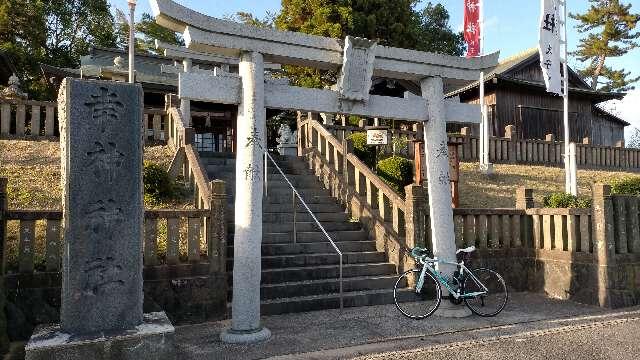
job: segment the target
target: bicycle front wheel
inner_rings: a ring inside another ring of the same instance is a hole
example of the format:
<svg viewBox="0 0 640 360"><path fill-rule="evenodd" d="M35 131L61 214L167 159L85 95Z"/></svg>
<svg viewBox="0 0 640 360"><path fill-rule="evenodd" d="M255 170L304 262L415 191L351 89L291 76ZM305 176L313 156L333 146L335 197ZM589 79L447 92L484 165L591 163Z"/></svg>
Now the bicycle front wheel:
<svg viewBox="0 0 640 360"><path fill-rule="evenodd" d="M465 279L463 283L463 294L482 293L472 297L464 298L465 303L472 312L480 316L487 317L495 316L503 310L508 300L508 292L503 278L496 272L492 270L484 268L480 268L472 271ZM484 292L483 284L487 291Z"/></svg>
<svg viewBox="0 0 640 360"><path fill-rule="evenodd" d="M420 276L422 270L415 269L406 271L406 272L400 275L394 286L394 297L395 305L402 314L413 319L423 319L433 314L437 309L441 301L441 289L439 284L430 272L425 272L424 283L420 290L416 290L416 284L418 283Z"/></svg>

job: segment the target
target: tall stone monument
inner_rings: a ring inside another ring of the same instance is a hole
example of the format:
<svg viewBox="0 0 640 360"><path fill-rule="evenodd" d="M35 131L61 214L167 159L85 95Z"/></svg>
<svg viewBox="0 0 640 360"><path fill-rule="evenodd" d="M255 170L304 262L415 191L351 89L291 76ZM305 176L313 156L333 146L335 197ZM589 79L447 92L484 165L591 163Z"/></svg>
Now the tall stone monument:
<svg viewBox="0 0 640 360"><path fill-rule="evenodd" d="M173 343L174 329L164 313L143 314L142 246L144 209L142 199L142 88L138 85L113 82L79 80L67 78L60 87L59 112L64 224L64 241L61 318L61 325L45 327L37 330L26 347L27 359L164 359L175 358Z"/></svg>

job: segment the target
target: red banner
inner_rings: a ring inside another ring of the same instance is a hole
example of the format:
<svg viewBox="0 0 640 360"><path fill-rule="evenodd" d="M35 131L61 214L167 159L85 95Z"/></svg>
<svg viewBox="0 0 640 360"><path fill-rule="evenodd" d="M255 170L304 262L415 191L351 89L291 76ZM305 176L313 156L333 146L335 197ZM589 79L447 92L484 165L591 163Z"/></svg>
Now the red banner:
<svg viewBox="0 0 640 360"><path fill-rule="evenodd" d="M464 38L468 46L467 57L475 57L481 55L480 42L481 29L480 24L480 12L481 0L464 0Z"/></svg>

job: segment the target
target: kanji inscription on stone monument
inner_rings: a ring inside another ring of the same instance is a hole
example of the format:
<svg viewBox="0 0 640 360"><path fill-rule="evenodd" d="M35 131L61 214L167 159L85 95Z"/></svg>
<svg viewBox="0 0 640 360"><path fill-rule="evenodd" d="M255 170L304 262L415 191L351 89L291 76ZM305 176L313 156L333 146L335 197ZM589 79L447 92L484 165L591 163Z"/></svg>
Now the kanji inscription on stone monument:
<svg viewBox="0 0 640 360"><path fill-rule="evenodd" d="M60 90L61 111L60 118L62 157L62 168L64 227L66 243L63 260L63 291L61 313L61 326L66 333L81 334L132 329L142 322L142 234L143 216L142 193L142 135L141 106L142 92L140 87L122 83L65 79Z"/></svg>

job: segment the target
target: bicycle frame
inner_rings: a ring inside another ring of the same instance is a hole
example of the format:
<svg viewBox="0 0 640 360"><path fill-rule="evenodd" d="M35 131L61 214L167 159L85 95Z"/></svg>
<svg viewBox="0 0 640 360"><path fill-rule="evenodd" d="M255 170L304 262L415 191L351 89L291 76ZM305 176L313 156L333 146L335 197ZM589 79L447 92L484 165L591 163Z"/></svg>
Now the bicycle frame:
<svg viewBox="0 0 640 360"><path fill-rule="evenodd" d="M416 258L418 263L422 264L422 270L417 284L416 285L416 292L419 292L424 284L424 278L427 270L431 272L438 280L449 292L455 299L464 298L471 298L488 293L488 290L484 284L464 265L464 260L459 263L442 260L436 258L432 259L425 256ZM460 294L460 287L457 289L453 289L446 278L437 270L438 264L456 265L460 271L460 277L462 277L466 272L483 291L474 292L470 293ZM430 265L435 263L435 268Z"/></svg>

